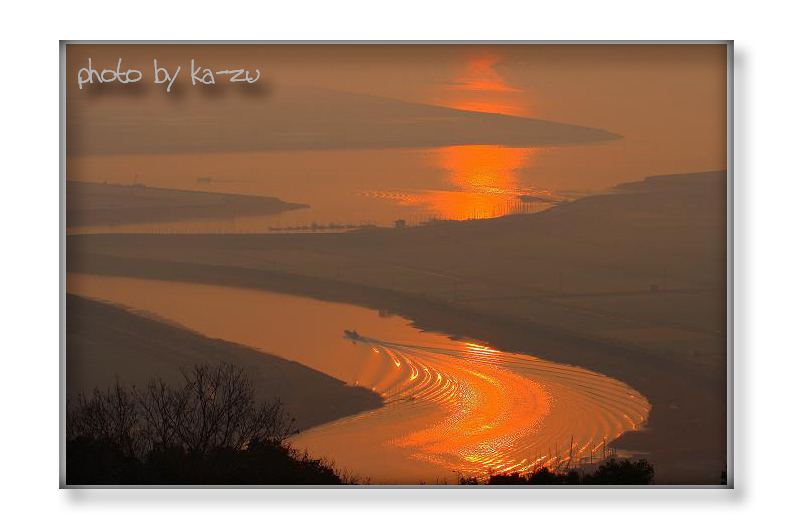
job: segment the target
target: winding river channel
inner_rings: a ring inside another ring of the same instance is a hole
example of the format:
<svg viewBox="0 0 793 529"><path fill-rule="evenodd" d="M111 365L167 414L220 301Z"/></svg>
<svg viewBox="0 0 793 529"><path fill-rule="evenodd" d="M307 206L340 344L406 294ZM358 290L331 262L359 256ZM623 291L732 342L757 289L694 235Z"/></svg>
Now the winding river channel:
<svg viewBox="0 0 793 529"><path fill-rule="evenodd" d="M602 457L604 445L629 430L639 429L646 421L651 407L646 398L624 383L580 367L558 364L532 356L530 350L520 353L499 351L472 340L425 332L400 317L357 306L241 288L77 274L68 274L66 291L146 311L210 337L232 341L293 360L352 384L369 388L384 396L385 406L306 430L291 439L293 446L334 461L341 468L376 483L454 483L458 476L484 476L491 472L522 472L541 465L557 468ZM354 340L344 336L344 329L354 329L360 334Z"/></svg>

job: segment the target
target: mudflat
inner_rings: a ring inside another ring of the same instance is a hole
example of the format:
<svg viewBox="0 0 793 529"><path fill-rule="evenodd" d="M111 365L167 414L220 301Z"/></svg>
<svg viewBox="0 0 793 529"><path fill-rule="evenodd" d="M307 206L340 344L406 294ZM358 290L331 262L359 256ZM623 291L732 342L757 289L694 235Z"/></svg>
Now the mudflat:
<svg viewBox="0 0 793 529"><path fill-rule="evenodd" d="M181 382L180 368L188 368L197 363L213 363L228 362L242 367L255 385L258 397L265 400L281 399L286 409L295 419L297 428L302 429L382 406L382 398L366 388L349 386L337 379L298 363L261 351L222 340L212 339L187 329L117 306L69 294L66 300L68 315L66 324L67 396L74 396L81 392L91 391L96 387L103 389L113 384L117 376L122 386L145 385L151 378L158 378L175 385Z"/></svg>

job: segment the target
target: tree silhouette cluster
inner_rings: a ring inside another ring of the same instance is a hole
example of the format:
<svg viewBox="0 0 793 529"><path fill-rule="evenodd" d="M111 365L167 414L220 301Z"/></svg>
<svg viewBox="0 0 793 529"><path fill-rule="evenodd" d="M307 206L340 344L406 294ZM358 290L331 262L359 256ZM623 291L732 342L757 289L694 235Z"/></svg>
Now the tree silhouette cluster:
<svg viewBox="0 0 793 529"><path fill-rule="evenodd" d="M564 472L556 473L544 467L526 474L515 473L509 474L495 474L490 476L486 484L491 485L648 485L653 482L654 474L654 467L643 459L636 461L610 459L598 467L593 473L580 473L575 470ZM461 477L459 481L460 485L480 485L479 480L475 477Z"/></svg>
<svg viewBox="0 0 793 529"><path fill-rule="evenodd" d="M152 380L143 388L124 388L118 381L104 392L96 388L90 396L81 395L67 402L66 479L69 484L341 484L342 479L329 462L313 459L292 449L284 441L295 432L294 419L288 415L280 401L257 403L254 386L239 367L226 363L214 365L201 364L182 370L183 383L175 388L159 380Z"/></svg>

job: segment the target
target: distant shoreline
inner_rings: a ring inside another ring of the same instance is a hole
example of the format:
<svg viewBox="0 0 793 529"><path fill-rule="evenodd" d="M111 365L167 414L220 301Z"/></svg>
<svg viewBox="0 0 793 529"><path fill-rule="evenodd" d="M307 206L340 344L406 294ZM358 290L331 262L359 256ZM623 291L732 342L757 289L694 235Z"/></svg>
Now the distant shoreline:
<svg viewBox="0 0 793 529"><path fill-rule="evenodd" d="M310 207L306 204L290 203L271 197L151 187L140 184L127 185L123 184L66 181L66 227L71 228L93 226L109 226L127 224L161 222L192 219L223 218L245 215L276 213Z"/></svg>

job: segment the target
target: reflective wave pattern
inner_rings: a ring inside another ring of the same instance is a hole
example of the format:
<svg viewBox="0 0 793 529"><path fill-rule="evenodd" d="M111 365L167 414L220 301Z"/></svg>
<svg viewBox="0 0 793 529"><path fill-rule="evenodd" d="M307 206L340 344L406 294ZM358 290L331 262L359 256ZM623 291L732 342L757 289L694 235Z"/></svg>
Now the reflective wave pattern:
<svg viewBox="0 0 793 529"><path fill-rule="evenodd" d="M473 476L483 477L492 473L525 472L544 466L555 470L601 459L609 442L627 431L638 429L646 422L650 409L647 399L624 383L582 368L554 363L524 354L507 353L474 343L460 343L459 348L395 343L368 337L356 337L354 348L369 348L368 358L360 368L357 383L383 394L385 407L308 430L294 439L294 444L332 457L339 466L379 482L408 482L436 477ZM408 459L414 464L400 467L392 463Z"/></svg>

